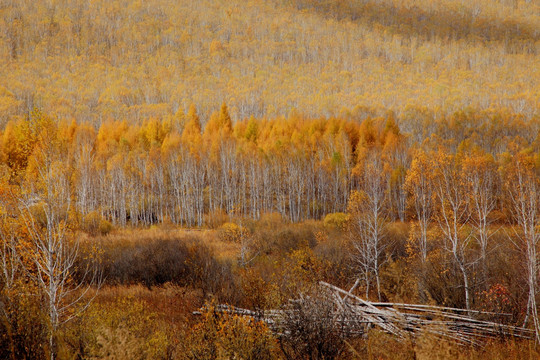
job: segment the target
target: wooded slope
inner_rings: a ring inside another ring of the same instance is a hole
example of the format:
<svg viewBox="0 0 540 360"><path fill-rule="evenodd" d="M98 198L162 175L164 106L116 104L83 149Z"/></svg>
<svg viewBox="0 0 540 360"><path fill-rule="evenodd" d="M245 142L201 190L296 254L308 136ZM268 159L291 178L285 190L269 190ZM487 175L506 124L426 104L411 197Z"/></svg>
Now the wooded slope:
<svg viewBox="0 0 540 360"><path fill-rule="evenodd" d="M309 116L347 115L351 111L391 109L399 115L414 106L449 113L469 106L479 109L504 108L530 116L537 114L540 101L540 7L537 1L385 0L352 1L348 0L207 0L89 1L77 0L20 1L2 0L0 7L0 124L13 116L22 116L37 107L58 118L99 123L108 119L136 121L152 117L165 118L179 111L186 111L192 102L197 105L203 124L222 102L229 104L233 121L248 117L286 115L294 108Z"/></svg>

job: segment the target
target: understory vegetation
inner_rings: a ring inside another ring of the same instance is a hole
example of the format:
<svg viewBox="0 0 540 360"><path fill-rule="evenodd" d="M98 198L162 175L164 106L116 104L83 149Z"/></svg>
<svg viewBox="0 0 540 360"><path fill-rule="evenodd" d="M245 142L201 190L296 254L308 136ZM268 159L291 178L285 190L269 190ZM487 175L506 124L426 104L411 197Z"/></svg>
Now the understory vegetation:
<svg viewBox="0 0 540 360"><path fill-rule="evenodd" d="M338 227L330 221L311 221L295 225L277 214L264 214L259 221L243 221L241 229L248 243L231 235L232 222L225 222L214 230L183 230L168 226L155 226L150 229L114 230L109 234L93 236L81 233L80 257L73 273L74 283L86 281L76 270L88 268L84 262L91 262L93 252L99 248L102 282L88 294L93 300L82 315L67 323L55 334L57 358L223 359L330 358L350 359L371 357L391 359L474 358L526 358L539 356L535 347L530 341L494 339L482 348L467 347L427 335L401 341L378 330L370 330L367 339L344 334L329 324L318 330L310 329L313 318L331 304L320 303L323 308L305 309L305 316L290 323L299 326L301 343L292 343L272 333L263 323L237 316L217 313L214 306L221 303L252 309L280 309L302 294L316 297L313 291L320 279L348 289L357 275L357 265L351 255L353 248L344 226ZM397 222L388 224L391 249L381 271L381 296L384 301L438 304L450 306L464 306L463 296L455 293L461 286L461 279L434 252L423 266L417 256L409 250L412 225ZM510 314L503 316L492 316L489 320L518 325L523 321L527 300L519 264L520 255L505 234L492 241L487 265L491 287L479 280L474 284L473 309ZM16 358L40 358L48 355L43 308L26 294L26 301L18 300L10 305L11 323L3 323L2 354L8 359L12 350ZM243 246L249 246L246 252L247 263L241 258Z"/></svg>

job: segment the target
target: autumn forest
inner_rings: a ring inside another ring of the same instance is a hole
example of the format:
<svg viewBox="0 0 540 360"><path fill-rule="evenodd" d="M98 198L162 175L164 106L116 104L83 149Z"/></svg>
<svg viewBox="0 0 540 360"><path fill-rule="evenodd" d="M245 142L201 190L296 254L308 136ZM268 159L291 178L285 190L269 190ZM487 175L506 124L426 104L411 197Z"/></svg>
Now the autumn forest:
<svg viewBox="0 0 540 360"><path fill-rule="evenodd" d="M540 3L535 0L378 0L200 0L96 0L0 1L0 359L515 359L540 357L540 267ZM380 319L382 309L414 309L413 320L434 309L414 330L411 321L398 330ZM376 313L344 315L351 306ZM483 325L493 327L493 333L483 333Z"/></svg>

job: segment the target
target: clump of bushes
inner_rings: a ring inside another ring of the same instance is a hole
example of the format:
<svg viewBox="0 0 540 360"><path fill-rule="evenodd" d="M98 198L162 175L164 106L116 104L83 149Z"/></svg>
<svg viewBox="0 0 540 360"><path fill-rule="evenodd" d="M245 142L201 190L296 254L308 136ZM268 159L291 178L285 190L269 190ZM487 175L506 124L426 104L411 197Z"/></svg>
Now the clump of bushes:
<svg viewBox="0 0 540 360"><path fill-rule="evenodd" d="M81 226L81 230L93 236L100 235L106 235L110 233L113 228L112 224L108 220L104 219L98 211L92 211L82 217Z"/></svg>
<svg viewBox="0 0 540 360"><path fill-rule="evenodd" d="M343 230L348 220L348 218L347 214L340 212L336 212L338 213L331 213L326 215L323 221L324 227L328 229L329 230Z"/></svg>
<svg viewBox="0 0 540 360"><path fill-rule="evenodd" d="M58 357L60 359L164 359L173 359L178 341L174 329L169 322L152 309L146 301L127 295L120 291L113 299L101 298L90 304L83 317L79 317L68 323L62 334Z"/></svg>
<svg viewBox="0 0 540 360"><path fill-rule="evenodd" d="M318 229L315 223L309 222L298 224L291 224L282 220L278 221L274 218L269 221L262 219L255 229L253 236L261 253L272 254L285 254L305 246L314 247L317 243L316 234Z"/></svg>
<svg viewBox="0 0 540 360"><path fill-rule="evenodd" d="M44 313L40 302L41 298L33 295L38 291L31 284L21 283L10 289L6 288L0 279L0 359L37 359L46 358L48 348L43 344L47 344L47 331Z"/></svg>
<svg viewBox="0 0 540 360"><path fill-rule="evenodd" d="M248 235L246 229L242 227L235 223L227 222L220 227L218 232L220 240L227 242L232 242L239 243L243 237Z"/></svg>
<svg viewBox="0 0 540 360"><path fill-rule="evenodd" d="M95 238L85 244L83 252L93 253L98 246L100 254L99 260L103 277L105 284L116 285L142 284L148 287L157 286L170 283L181 286L188 286L200 288L206 293L223 292L222 282L230 282L227 278L231 276L231 264L216 259L211 248L200 241L196 236L190 235L180 236L176 235L172 236L150 232L142 235L129 236L129 233L123 234L121 238L115 237ZM78 258L80 263L78 268L85 269L88 261L95 257L84 254Z"/></svg>

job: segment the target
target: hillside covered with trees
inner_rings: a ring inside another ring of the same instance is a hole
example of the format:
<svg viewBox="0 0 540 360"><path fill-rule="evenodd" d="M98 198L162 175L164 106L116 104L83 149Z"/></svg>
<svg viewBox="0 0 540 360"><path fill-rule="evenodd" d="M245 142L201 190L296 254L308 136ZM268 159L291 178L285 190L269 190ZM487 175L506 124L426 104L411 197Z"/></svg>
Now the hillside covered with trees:
<svg viewBox="0 0 540 360"><path fill-rule="evenodd" d="M540 4L534 0L353 1L339 0L168 1L0 0L0 261L0 358L13 359L127 359L330 359L533 358L539 356L540 324L538 313L540 209ZM492 337L478 347L438 339L432 333L444 333L443 327L402 339L366 326L365 333L349 333L328 315L331 310L321 296L320 280L345 289L366 300L449 307L490 322L531 329L530 338ZM291 314L272 331L263 321L216 311L222 303L262 312L280 309Z"/></svg>
<svg viewBox="0 0 540 360"><path fill-rule="evenodd" d="M342 115L356 112L393 110L399 116L409 109L419 108L446 114L472 107L480 110L503 108L530 117L538 113L540 14L537 1L513 0L436 1L420 0L395 1L303 0L226 1L218 0L85 1L81 0L16 1L4 0L0 10L0 75L2 79L0 98L1 119L4 123L12 116L23 116L37 107L56 117L100 124L109 119L139 122L150 117L163 119L196 104L204 123L223 101L229 105L233 120L241 120L252 115L258 118L286 115L293 109L312 117Z"/></svg>

